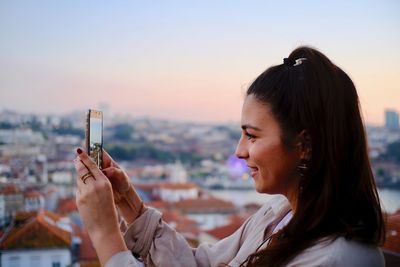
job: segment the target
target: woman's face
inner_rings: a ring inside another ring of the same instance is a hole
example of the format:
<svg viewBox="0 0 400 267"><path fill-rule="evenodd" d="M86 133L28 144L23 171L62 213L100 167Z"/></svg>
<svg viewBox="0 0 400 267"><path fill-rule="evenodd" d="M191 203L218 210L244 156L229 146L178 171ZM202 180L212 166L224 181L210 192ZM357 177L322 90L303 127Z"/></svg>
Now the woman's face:
<svg viewBox="0 0 400 267"><path fill-rule="evenodd" d="M281 130L279 125L272 113L269 105L259 101L252 95L248 95L245 100L243 105L241 121L242 129L242 135L236 149L236 155L246 161L250 171L251 176L254 177L256 190L261 193L276 194L282 194L288 197L289 199L297 195L299 176L296 168L300 161L300 150L296 145L295 141L293 150L285 147L281 140Z"/></svg>

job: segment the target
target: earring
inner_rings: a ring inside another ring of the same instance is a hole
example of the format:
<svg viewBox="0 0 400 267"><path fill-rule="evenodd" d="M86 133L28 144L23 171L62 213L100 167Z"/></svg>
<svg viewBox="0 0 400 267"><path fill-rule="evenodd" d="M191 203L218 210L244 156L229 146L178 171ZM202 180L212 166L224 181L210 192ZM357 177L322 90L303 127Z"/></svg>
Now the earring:
<svg viewBox="0 0 400 267"><path fill-rule="evenodd" d="M308 170L308 162L307 160L302 158L300 161L300 163L297 167L297 170L300 176L300 177L304 178L305 177Z"/></svg>
<svg viewBox="0 0 400 267"><path fill-rule="evenodd" d="M305 180L308 169L308 165L309 161L305 159L302 158L300 161L300 163L297 167L297 172L298 172L300 177L299 188L299 192L301 193L303 192Z"/></svg>

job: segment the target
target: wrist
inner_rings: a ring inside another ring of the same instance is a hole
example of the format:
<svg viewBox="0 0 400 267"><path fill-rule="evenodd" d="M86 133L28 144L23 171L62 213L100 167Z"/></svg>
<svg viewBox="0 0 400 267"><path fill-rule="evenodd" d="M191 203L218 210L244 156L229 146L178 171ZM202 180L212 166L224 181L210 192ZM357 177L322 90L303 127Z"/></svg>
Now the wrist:
<svg viewBox="0 0 400 267"><path fill-rule="evenodd" d="M135 190L132 184L131 184L129 188L124 194L120 196L120 200L118 201L117 206L121 214L127 223L129 224L136 220L146 209L146 208L143 202Z"/></svg>
<svg viewBox="0 0 400 267"><path fill-rule="evenodd" d="M115 254L119 252L128 250L122 235L119 231L115 231L111 234L105 234L97 233L93 235L92 242L95 249L98 257L102 266L105 266L106 262Z"/></svg>

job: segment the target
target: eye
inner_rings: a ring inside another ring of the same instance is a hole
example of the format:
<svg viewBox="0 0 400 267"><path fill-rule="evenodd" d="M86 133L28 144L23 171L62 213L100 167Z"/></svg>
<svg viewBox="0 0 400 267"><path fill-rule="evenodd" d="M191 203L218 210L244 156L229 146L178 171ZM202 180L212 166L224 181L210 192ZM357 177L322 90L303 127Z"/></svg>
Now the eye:
<svg viewBox="0 0 400 267"><path fill-rule="evenodd" d="M256 137L255 136L248 133L245 133L247 140L252 140Z"/></svg>

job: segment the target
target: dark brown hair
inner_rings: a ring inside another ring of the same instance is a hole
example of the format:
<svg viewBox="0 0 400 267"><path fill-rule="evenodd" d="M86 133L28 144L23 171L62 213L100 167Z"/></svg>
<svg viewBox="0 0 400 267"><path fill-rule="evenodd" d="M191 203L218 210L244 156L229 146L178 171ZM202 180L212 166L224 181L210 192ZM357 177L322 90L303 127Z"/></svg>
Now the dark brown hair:
<svg viewBox="0 0 400 267"><path fill-rule="evenodd" d="M368 244L378 245L382 243L385 235L383 218L375 183L368 156L365 130L362 120L357 92L352 81L346 73L334 64L322 53L310 47L299 47L292 52L285 64L270 67L253 82L247 91L247 95L253 95L260 101L269 105L282 130L282 140L289 148L294 136L305 130L311 139L311 159L309 163L307 175L302 184L302 190L298 197L296 212L290 222L275 236L267 248L251 254L243 265L250 266L282 266L286 264L307 247L311 246L321 237L332 237L332 240L340 236ZM306 58L301 64L294 66L288 63L300 58Z"/></svg>

